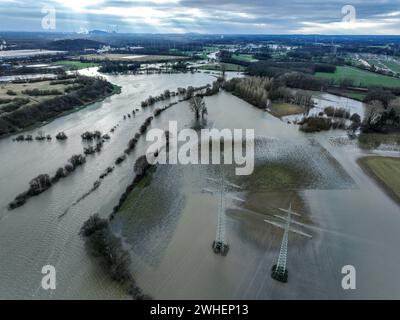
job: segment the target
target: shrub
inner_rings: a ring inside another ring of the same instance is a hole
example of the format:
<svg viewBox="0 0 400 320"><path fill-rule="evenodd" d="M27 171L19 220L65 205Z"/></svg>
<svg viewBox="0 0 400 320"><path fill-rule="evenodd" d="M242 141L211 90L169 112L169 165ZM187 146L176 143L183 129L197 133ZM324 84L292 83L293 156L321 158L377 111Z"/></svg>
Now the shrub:
<svg viewBox="0 0 400 320"><path fill-rule="evenodd" d="M354 122L355 123L361 123L361 119L360 115L359 115L356 113L354 113L350 118L350 120Z"/></svg>
<svg viewBox="0 0 400 320"><path fill-rule="evenodd" d="M115 162L116 165L120 164L124 161L126 160L126 156L124 155L122 155L118 157Z"/></svg>
<svg viewBox="0 0 400 320"><path fill-rule="evenodd" d="M331 106L325 108L324 111L327 116L340 118L344 118L348 119L350 116L350 112L343 108L335 108Z"/></svg>
<svg viewBox="0 0 400 320"><path fill-rule="evenodd" d="M323 130L328 130L332 127L332 123L331 119L327 118L319 117L310 117L305 119L304 119L302 123L301 122L300 130L304 132L317 132Z"/></svg>
<svg viewBox="0 0 400 320"><path fill-rule="evenodd" d="M66 134L64 132L60 132L56 135L56 139L59 140L66 140L68 138Z"/></svg>
<svg viewBox="0 0 400 320"><path fill-rule="evenodd" d="M85 157L83 155L79 154L80 155L73 155L68 161L73 167L74 168L81 165L85 163L86 161Z"/></svg>
<svg viewBox="0 0 400 320"><path fill-rule="evenodd" d="M134 167L134 171L138 176L142 176L150 166L150 164L148 163L146 155L141 155L136 161Z"/></svg>

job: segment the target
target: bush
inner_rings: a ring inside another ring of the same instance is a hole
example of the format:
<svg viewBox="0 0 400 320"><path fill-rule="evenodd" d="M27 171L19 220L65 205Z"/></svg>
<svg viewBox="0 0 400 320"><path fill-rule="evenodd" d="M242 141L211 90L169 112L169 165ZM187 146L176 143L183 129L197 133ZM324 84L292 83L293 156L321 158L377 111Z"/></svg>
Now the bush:
<svg viewBox="0 0 400 320"><path fill-rule="evenodd" d="M82 155L81 154L77 155L74 155L68 160L74 169L78 166L79 166L85 163L86 162L86 158Z"/></svg>
<svg viewBox="0 0 400 320"><path fill-rule="evenodd" d="M65 168L60 168L62 167L58 168L55 175L53 179L54 181L58 181L60 179L65 177L66 175L64 169Z"/></svg>
<svg viewBox="0 0 400 320"><path fill-rule="evenodd" d="M85 237L91 236L93 233L102 229L108 228L108 220L104 219L101 219L98 214L94 214L84 223L81 229L79 234Z"/></svg>
<svg viewBox="0 0 400 320"><path fill-rule="evenodd" d="M331 119L327 118L319 117L310 117L305 119L304 119L301 124L299 129L304 132L318 132L322 130L328 130L332 127L332 123Z"/></svg>
<svg viewBox="0 0 400 320"><path fill-rule="evenodd" d="M41 174L35 178L30 181L29 195L33 195L31 196L37 195L45 191L51 187L51 182L50 178L48 174Z"/></svg>
<svg viewBox="0 0 400 320"><path fill-rule="evenodd" d="M117 165L122 163L122 162L126 160L126 156L124 155L119 156L115 161L116 166Z"/></svg>
<svg viewBox="0 0 400 320"><path fill-rule="evenodd" d="M66 164L64 168L67 174L68 174L74 171L74 167L70 164Z"/></svg>
<svg viewBox="0 0 400 320"><path fill-rule="evenodd" d="M379 89L371 89L365 97L364 100L365 103L369 103L373 101L380 101L385 109L387 108L390 102L396 98L394 94L392 92L378 88Z"/></svg>
<svg viewBox="0 0 400 320"><path fill-rule="evenodd" d="M350 118L350 112L343 108L335 108L330 106L325 108L324 111L327 116L341 118L346 118L346 119Z"/></svg>
<svg viewBox="0 0 400 320"><path fill-rule="evenodd" d="M147 170L150 166L150 165L147 160L147 158L145 155L141 155L136 161L134 167L134 172L139 176L140 176L144 175Z"/></svg>
<svg viewBox="0 0 400 320"><path fill-rule="evenodd" d="M93 214L83 225L79 233L85 240L94 255L99 256L106 262L106 265L112 279L124 285L127 285L127 291L134 299L145 299L149 297L142 294L142 291L137 286L130 272L131 263L132 264L129 252L124 249L121 238L114 235L109 225L109 220L100 218L98 214Z"/></svg>
<svg viewBox="0 0 400 320"><path fill-rule="evenodd" d="M355 123L361 123L361 119L360 115L359 115L356 113L354 113L350 118L351 121Z"/></svg>
<svg viewBox="0 0 400 320"><path fill-rule="evenodd" d="M56 135L56 139L59 140L66 140L68 138L66 134L64 132L60 132Z"/></svg>
<svg viewBox="0 0 400 320"><path fill-rule="evenodd" d="M31 96L39 96L56 95L63 95L61 94L63 93L56 89L48 90L40 90L36 88L31 90L32 89L23 90L22 93Z"/></svg>

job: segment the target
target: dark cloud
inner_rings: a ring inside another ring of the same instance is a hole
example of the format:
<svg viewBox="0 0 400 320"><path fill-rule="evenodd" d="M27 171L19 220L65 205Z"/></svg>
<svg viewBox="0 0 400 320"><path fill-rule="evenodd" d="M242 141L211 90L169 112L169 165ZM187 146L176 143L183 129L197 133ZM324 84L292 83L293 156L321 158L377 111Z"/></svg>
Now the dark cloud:
<svg viewBox="0 0 400 320"><path fill-rule="evenodd" d="M39 4L26 0L0 0L0 30L41 30L42 8L44 4L53 5L57 11L57 31L77 31L82 27L89 29L108 29L110 25L118 25L119 31L130 32L192 32L215 33L309 33L396 34L400 34L400 13L400 0L354 0L346 1L336 0L332 1L316 0L282 0L278 1L262 0L151 0L147 1L99 0L45 0ZM342 23L342 7L349 4L355 7L357 20L353 25L346 25Z"/></svg>

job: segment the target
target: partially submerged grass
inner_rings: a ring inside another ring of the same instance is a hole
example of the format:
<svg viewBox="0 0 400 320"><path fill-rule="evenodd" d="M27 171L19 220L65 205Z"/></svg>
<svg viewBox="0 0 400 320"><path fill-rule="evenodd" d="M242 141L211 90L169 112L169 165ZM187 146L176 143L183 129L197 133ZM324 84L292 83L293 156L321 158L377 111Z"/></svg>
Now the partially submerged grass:
<svg viewBox="0 0 400 320"><path fill-rule="evenodd" d="M304 113L305 109L301 106L292 104L284 103L273 103L270 111L273 116L280 118L286 116L300 114Z"/></svg>
<svg viewBox="0 0 400 320"><path fill-rule="evenodd" d="M240 72L244 71L246 68L240 65L233 64L227 63L215 63L213 64L208 64L200 66L199 69L217 71L222 71L222 64L225 68L225 71Z"/></svg>
<svg viewBox="0 0 400 320"><path fill-rule="evenodd" d="M99 66L99 64L90 62L83 62L76 60L63 60L55 62L56 65L62 65L66 67L71 70L76 70L88 68L95 67Z"/></svg>
<svg viewBox="0 0 400 320"><path fill-rule="evenodd" d="M121 212L131 209L134 205L140 198L142 193L150 184L152 180L153 175L156 169L154 167L148 170L148 172L129 194L119 210Z"/></svg>
<svg viewBox="0 0 400 320"><path fill-rule="evenodd" d="M375 156L369 156L359 159L358 162L359 164L366 173L371 177L383 188L385 192L393 198L396 202L400 204L400 158L391 157Z"/></svg>

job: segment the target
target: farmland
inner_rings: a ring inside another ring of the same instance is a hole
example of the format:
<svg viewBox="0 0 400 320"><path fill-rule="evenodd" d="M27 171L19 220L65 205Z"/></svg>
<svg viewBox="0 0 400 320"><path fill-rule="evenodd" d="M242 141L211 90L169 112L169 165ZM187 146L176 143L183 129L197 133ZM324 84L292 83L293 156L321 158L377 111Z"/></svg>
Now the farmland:
<svg viewBox="0 0 400 320"><path fill-rule="evenodd" d="M338 83L343 79L349 79L354 81L354 85L359 86L373 86L396 87L400 87L400 79L388 76L378 74L366 71L351 67L345 66L338 66L335 73L316 73L316 77L324 79L332 80Z"/></svg>

